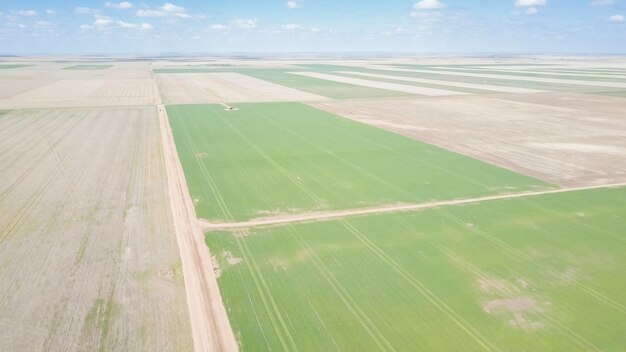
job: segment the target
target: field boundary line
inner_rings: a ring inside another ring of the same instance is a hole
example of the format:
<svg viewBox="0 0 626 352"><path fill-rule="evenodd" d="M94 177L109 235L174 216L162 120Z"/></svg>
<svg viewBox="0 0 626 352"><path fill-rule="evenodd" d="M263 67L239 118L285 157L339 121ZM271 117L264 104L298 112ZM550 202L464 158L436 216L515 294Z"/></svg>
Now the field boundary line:
<svg viewBox="0 0 626 352"><path fill-rule="evenodd" d="M595 87L604 87L617 88L621 89L626 88L626 83L591 80L578 80L562 79L542 77L525 76L521 76L501 74L474 73L446 70L420 69L409 69L390 67L382 67L378 70L397 71L401 72L422 73L435 74L447 76L459 76L479 78L487 78L514 81L522 81L548 83L560 85L588 86Z"/></svg>
<svg viewBox="0 0 626 352"><path fill-rule="evenodd" d="M501 86L489 84L477 83L459 82L447 80L435 79L428 79L413 77L399 76L391 74L385 75L374 73L354 71L340 71L336 73L383 79L407 82L430 84L450 87L451 89L458 88L465 88L488 91L494 92L522 94L537 93L544 93L549 91L544 90L507 86L503 85Z"/></svg>
<svg viewBox="0 0 626 352"><path fill-rule="evenodd" d="M255 219L239 222L214 223L201 219L198 220L204 231L219 230L228 230L279 225L294 223L322 221L327 221L352 217L390 213L417 211L436 207L469 204L491 201L564 193L579 191L610 188L626 187L626 182L621 183L576 187L551 189L547 190L505 194L463 199L446 200L412 204L402 204L384 205L377 207L352 209L322 212L307 213Z"/></svg>
<svg viewBox="0 0 626 352"><path fill-rule="evenodd" d="M224 306L211 261L209 250L204 241L204 234L196 218L195 212L174 141L172 132L164 105L158 103L157 109L167 175L169 194L176 236L180 252L194 347L195 352L237 351L239 348Z"/></svg>

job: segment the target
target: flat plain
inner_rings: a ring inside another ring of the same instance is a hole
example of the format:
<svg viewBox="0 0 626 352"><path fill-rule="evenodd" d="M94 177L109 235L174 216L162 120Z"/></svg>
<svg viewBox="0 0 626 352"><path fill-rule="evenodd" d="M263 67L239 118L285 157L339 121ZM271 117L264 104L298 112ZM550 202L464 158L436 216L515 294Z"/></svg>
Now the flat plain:
<svg viewBox="0 0 626 352"><path fill-rule="evenodd" d="M219 262L220 285L235 333L239 336L243 351L281 350L338 351L342 350L387 351L441 350L450 351L527 351L531 345L533 350L554 351L619 351L626 343L626 301L622 292L625 286L626 214L626 188L576 192L438 208L419 212L361 217L325 222L289 225L241 231L207 233L207 242Z"/></svg>
<svg viewBox="0 0 626 352"><path fill-rule="evenodd" d="M542 93L533 94L495 95L430 99L418 98L386 101L382 104L375 101L343 101L321 102L313 104L317 108L408 136L534 177L563 186L575 186L607 183L626 182L626 121L623 117L623 98L604 97L571 93L554 93L549 96Z"/></svg>
<svg viewBox="0 0 626 352"><path fill-rule="evenodd" d="M466 198L492 194L550 188L549 184L388 132L349 120L297 103L267 103L263 104L237 104L237 110L228 110L220 105L174 105L167 108L178 150L198 216L208 220L244 220L264 216L373 206L392 203L423 202L439 199Z"/></svg>
<svg viewBox="0 0 626 352"><path fill-rule="evenodd" d="M0 58L0 350L26 350L305 351L334 350L621 351L626 344L625 256L626 236L626 127L623 116L626 100L626 61L620 57L409 58L239 59L208 57L139 59L75 58Z"/></svg>
<svg viewBox="0 0 626 352"><path fill-rule="evenodd" d="M70 70L105 70L110 68L114 66L112 65L91 64L78 64L80 65L75 65L66 67L63 69Z"/></svg>
<svg viewBox="0 0 626 352"><path fill-rule="evenodd" d="M0 225L0 345L5 351L72 350L189 350L192 345L179 253L172 226L163 157L155 109L151 107L124 108L16 110L0 112Z"/></svg>
<svg viewBox="0 0 626 352"><path fill-rule="evenodd" d="M282 78L290 75L371 89L388 88L411 96L378 95L374 98L320 93L333 100L308 101L307 105L333 113L329 115L294 104L169 105L168 112L196 211L207 230L206 241L214 257L216 275L235 335L243 350L367 350L400 351L427 350L543 350L618 351L624 344L626 301L622 298L624 257L626 189L610 186L624 184L626 127L620 115L625 102L619 97L620 77L612 74L557 66L455 65L430 64L420 67L352 62L291 65L281 70L234 67L171 68L160 74L213 71L264 74ZM307 92L310 88L295 79L282 82ZM381 133L382 128L420 142ZM552 193L551 187L563 187L563 192ZM362 123L352 125L338 116ZM431 201L451 198L451 203Z"/></svg>

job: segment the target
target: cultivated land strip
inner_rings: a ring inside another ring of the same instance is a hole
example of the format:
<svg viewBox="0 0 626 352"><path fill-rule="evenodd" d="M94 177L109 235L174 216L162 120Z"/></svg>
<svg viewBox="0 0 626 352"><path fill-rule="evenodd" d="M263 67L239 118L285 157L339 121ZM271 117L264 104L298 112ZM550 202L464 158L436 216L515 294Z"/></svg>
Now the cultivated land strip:
<svg viewBox="0 0 626 352"><path fill-rule="evenodd" d="M494 85L448 81L444 80L438 80L417 78L401 76L376 74L372 73L352 71L341 71L337 73L346 74L357 75L374 78L387 79L401 81L431 84L445 85L453 87L457 87L493 91L511 93L537 93L546 92L543 90L533 89L514 87L510 87Z"/></svg>
<svg viewBox="0 0 626 352"><path fill-rule="evenodd" d="M622 183L556 189L531 192L526 192L462 199L439 201L415 204L387 205L377 207L357 209L299 214L256 219L240 222L214 223L200 219L199 223L205 231L242 229L256 227L279 225L304 222L323 221L368 215L373 215L389 213L414 211L444 206L470 204L498 200L536 196L597 189L608 188L622 187L626 186L626 182Z"/></svg>
<svg viewBox="0 0 626 352"><path fill-rule="evenodd" d="M366 87L384 89L394 91L430 96L440 96L461 95L468 94L461 92L441 89L422 87L384 82L380 81L375 81L348 77L328 74L313 72L291 72L292 74L338 82L351 84Z"/></svg>
<svg viewBox="0 0 626 352"><path fill-rule="evenodd" d="M181 256L195 351L238 351L238 345L228 319L221 297L207 246L204 242L204 236L201 228L195 218L195 212L173 138L164 105L157 105L163 144L174 223Z"/></svg>
<svg viewBox="0 0 626 352"><path fill-rule="evenodd" d="M454 72L458 71L462 72L467 71L480 72L489 71L505 73L536 75L553 76L566 76L588 78L609 78L613 79L618 78L626 78L626 76L618 74L610 74L610 75L599 73L598 74L592 73L587 73L574 71L552 72L546 72L534 70L501 69L481 68L465 68L443 67L432 67L433 69L451 71L449 72Z"/></svg>
<svg viewBox="0 0 626 352"><path fill-rule="evenodd" d="M382 70L405 72L420 73L437 74L447 76L460 76L482 78L487 78L513 80L524 81L570 85L590 86L597 87L626 88L626 83L583 80L575 80L550 78L523 76L477 73L458 72L456 71L453 72L444 70L418 69L410 69L390 67L377 67L377 69Z"/></svg>

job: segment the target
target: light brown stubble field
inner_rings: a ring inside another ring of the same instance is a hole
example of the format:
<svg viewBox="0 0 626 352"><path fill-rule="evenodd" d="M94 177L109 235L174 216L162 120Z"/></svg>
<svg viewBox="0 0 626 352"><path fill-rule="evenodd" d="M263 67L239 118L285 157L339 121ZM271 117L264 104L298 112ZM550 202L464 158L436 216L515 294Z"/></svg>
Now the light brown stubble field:
<svg viewBox="0 0 626 352"><path fill-rule="evenodd" d="M154 107L122 108L22 110L0 114L0 163L5 166L0 171L0 344L6 351L121 350L190 350L192 345L180 259L170 213L165 170L157 117Z"/></svg>
<svg viewBox="0 0 626 352"><path fill-rule="evenodd" d="M623 98L559 93L539 93L535 94L508 94L429 98L414 98L318 102L309 105L352 119L386 129L531 176L563 186L582 186L626 182L626 122L623 117Z"/></svg>

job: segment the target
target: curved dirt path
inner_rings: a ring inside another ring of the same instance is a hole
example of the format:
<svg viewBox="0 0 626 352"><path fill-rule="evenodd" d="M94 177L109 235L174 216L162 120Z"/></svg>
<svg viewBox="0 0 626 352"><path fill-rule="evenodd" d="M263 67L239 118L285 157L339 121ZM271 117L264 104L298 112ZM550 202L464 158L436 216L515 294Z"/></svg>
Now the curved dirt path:
<svg viewBox="0 0 626 352"><path fill-rule="evenodd" d="M355 209L341 210L329 212L320 212L289 215L255 219L247 221L232 223L212 223L208 221L200 219L198 221L204 230L222 230L239 229L262 226L280 225L290 223L321 221L327 221L342 218L386 213L414 211L443 206L468 204L488 201L544 195L605 188L621 187L626 186L626 183L618 183L614 184L600 185L578 187L553 189L540 191L498 195L464 199L448 200L414 204L384 205L379 207Z"/></svg>
<svg viewBox="0 0 626 352"><path fill-rule="evenodd" d="M157 105L168 179L168 185L174 222L181 258L195 352L238 351L238 345L231 327L228 318L220 293L207 246L204 241L204 234L196 218L195 212L173 138L166 112L164 105Z"/></svg>

